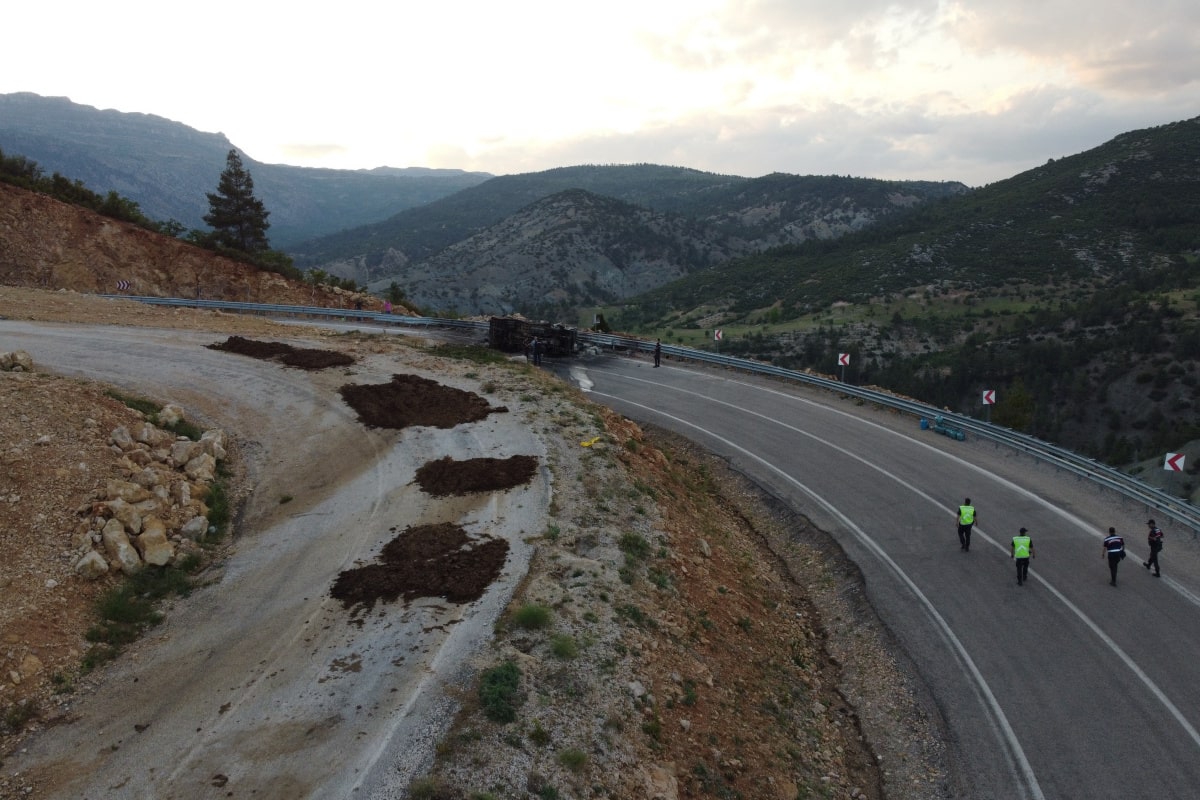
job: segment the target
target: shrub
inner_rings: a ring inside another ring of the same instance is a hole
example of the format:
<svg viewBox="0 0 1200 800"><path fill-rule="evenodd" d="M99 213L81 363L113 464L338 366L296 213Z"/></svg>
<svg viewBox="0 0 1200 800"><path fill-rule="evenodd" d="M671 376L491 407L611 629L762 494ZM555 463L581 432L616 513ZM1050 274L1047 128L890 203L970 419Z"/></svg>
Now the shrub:
<svg viewBox="0 0 1200 800"><path fill-rule="evenodd" d="M552 637L550 646L552 654L561 659L572 659L578 656L578 648L576 642L570 635L563 634Z"/></svg>
<svg viewBox="0 0 1200 800"><path fill-rule="evenodd" d="M529 738L533 743L543 747L549 744L551 738L549 733L542 726L539 720L535 720L533 729L530 733Z"/></svg>
<svg viewBox="0 0 1200 800"><path fill-rule="evenodd" d="M636 532L628 532L623 534L618 541L618 545L628 558L635 560L644 560L649 556L650 550L650 544L646 539Z"/></svg>
<svg viewBox="0 0 1200 800"><path fill-rule="evenodd" d="M514 662L508 661L500 665L484 672L481 678L478 692L480 701L486 716L493 721L503 724L514 721L516 717L516 708L519 703L519 687L521 672Z"/></svg>
<svg viewBox="0 0 1200 800"><path fill-rule="evenodd" d="M525 604L515 612L513 618L514 624L524 629L543 629L549 626L551 619L551 610L536 604Z"/></svg>
<svg viewBox="0 0 1200 800"><path fill-rule="evenodd" d="M569 748L560 752L558 756L559 763L572 771L577 772L584 768L587 762L588 758L587 754L578 748Z"/></svg>

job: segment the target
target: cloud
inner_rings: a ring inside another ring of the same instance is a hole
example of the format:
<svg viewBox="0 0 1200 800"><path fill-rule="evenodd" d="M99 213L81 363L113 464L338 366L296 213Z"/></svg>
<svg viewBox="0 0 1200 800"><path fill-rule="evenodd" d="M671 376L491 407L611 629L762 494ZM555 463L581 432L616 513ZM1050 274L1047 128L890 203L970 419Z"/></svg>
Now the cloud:
<svg viewBox="0 0 1200 800"><path fill-rule="evenodd" d="M987 3L972 3L952 24L953 34L974 53L1000 51L1020 55L1043 65L1059 65L1094 91L1128 94L1169 90L1195 84L1200 76L1200 5L1192 0L1156 0L1140 3L1116 2L1109 0L1082 3L1077 0L997 0Z"/></svg>

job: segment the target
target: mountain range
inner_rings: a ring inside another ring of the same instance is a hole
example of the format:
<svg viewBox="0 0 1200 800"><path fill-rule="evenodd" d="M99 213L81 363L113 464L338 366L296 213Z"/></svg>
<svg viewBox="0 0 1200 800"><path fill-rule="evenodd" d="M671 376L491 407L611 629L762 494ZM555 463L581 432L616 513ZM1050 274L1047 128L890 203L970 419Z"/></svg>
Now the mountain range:
<svg viewBox="0 0 1200 800"><path fill-rule="evenodd" d="M619 300L728 259L786 244L841 236L928 201L969 191L959 182L901 181L775 174L753 179L650 164L567 167L527 174L496 177L453 170L319 170L258 163L243 154L244 163L269 214L271 246L292 255L297 265L380 289L396 284L417 304L455 314L520 312L571 315L574 308ZM58 98L23 93L0 96L0 150L31 159L102 194L112 190L131 199L151 218L199 227L231 144L222 134L203 133L156 116L99 110ZM539 209L552 219L536 220Z"/></svg>

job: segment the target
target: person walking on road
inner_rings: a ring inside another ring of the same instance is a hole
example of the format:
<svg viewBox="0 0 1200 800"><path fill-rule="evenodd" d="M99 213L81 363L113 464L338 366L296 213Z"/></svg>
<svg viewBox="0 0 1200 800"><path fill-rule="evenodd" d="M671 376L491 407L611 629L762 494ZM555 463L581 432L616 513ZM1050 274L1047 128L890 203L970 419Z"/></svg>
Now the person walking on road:
<svg viewBox="0 0 1200 800"><path fill-rule="evenodd" d="M1017 576L1017 584L1022 585L1028 578L1029 561L1034 555L1034 546L1026 528L1021 527L1018 535L1013 537L1011 552L1016 564Z"/></svg>
<svg viewBox="0 0 1200 800"><path fill-rule="evenodd" d="M1143 562L1144 567L1148 570L1153 565L1155 577L1160 577L1159 554L1163 547L1163 541L1164 535L1160 528L1156 526L1155 520L1151 519L1147 522L1149 527L1148 538L1148 543L1150 551L1149 561Z"/></svg>
<svg viewBox="0 0 1200 800"><path fill-rule="evenodd" d="M656 340L656 341L653 353L654 359L654 367L659 367L660 365L662 348L661 350L661 340Z"/></svg>
<svg viewBox="0 0 1200 800"><path fill-rule="evenodd" d="M1117 586L1117 575L1119 563L1125 556L1125 547L1123 538L1116 534L1115 528L1111 527L1108 530L1109 535L1104 539L1103 544L1104 557L1107 558L1110 571L1110 585Z"/></svg>
<svg viewBox="0 0 1200 800"><path fill-rule="evenodd" d="M976 513L975 509L971 503L971 499L967 497L959 508L958 512L957 529L960 542L960 546L963 551L969 551L972 527L976 519Z"/></svg>

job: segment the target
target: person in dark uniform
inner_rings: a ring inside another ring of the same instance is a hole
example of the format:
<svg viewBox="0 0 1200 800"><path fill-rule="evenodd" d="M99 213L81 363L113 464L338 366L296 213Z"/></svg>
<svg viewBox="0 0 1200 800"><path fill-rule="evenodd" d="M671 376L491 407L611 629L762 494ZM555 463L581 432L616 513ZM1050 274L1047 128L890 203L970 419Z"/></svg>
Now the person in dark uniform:
<svg viewBox="0 0 1200 800"><path fill-rule="evenodd" d="M1116 534L1115 528L1111 527L1108 530L1109 535L1104 539L1103 544L1104 557L1107 558L1110 571L1110 585L1117 586L1117 575L1119 563L1125 556L1125 545L1122 537Z"/></svg>
<svg viewBox="0 0 1200 800"><path fill-rule="evenodd" d="M534 337L531 344L533 362L534 366L541 365L541 358L542 346L538 337Z"/></svg>
<svg viewBox="0 0 1200 800"><path fill-rule="evenodd" d="M1148 570L1154 566L1154 577L1160 577L1159 554L1163 547L1163 541L1164 535L1160 528L1156 526L1155 520L1151 519L1147 522L1149 527L1148 538L1148 543L1150 551L1149 561L1143 562L1144 567Z"/></svg>
<svg viewBox="0 0 1200 800"><path fill-rule="evenodd" d="M1028 578L1029 561L1034 555L1034 549L1026 528L1022 527L1017 536L1013 537L1012 544L1012 556L1015 560L1017 573L1017 585L1022 585Z"/></svg>
<svg viewBox="0 0 1200 800"><path fill-rule="evenodd" d="M976 519L976 513L975 509L971 503L969 496L960 507L958 511L957 528L958 536L960 540L960 546L963 551L969 551L972 527Z"/></svg>
<svg viewBox="0 0 1200 800"><path fill-rule="evenodd" d="M659 367L661 359L661 340L656 340L656 341L653 353L654 357L654 367Z"/></svg>

